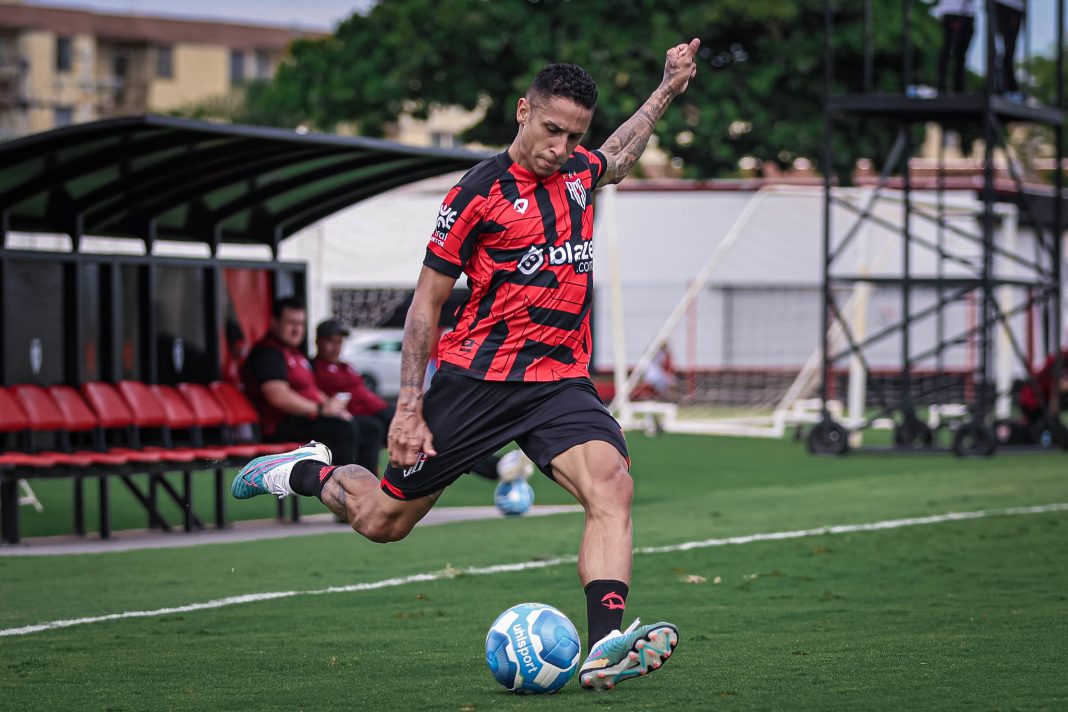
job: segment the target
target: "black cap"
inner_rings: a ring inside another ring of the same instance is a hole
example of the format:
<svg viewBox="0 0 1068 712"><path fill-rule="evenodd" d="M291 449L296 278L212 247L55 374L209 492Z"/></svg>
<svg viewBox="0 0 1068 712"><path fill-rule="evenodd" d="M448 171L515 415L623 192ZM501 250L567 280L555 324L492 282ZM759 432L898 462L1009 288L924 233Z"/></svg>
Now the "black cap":
<svg viewBox="0 0 1068 712"><path fill-rule="evenodd" d="M329 319L322 322L317 326L316 333L316 338L326 338L338 334L344 336L348 336L350 332L340 321L333 319Z"/></svg>

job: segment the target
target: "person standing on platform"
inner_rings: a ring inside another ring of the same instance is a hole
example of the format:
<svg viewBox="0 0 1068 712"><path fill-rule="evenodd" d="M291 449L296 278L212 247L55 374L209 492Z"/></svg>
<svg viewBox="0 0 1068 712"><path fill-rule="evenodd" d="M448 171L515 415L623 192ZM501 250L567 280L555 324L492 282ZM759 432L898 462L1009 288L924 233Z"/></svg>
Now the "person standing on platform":
<svg viewBox="0 0 1068 712"><path fill-rule="evenodd" d="M952 92L959 93L964 91L966 57L974 33L975 17L975 0L940 0L932 11L935 16L940 18L943 30L943 43L939 59L937 88L940 95L944 95L949 87L947 82L949 67L952 60Z"/></svg>

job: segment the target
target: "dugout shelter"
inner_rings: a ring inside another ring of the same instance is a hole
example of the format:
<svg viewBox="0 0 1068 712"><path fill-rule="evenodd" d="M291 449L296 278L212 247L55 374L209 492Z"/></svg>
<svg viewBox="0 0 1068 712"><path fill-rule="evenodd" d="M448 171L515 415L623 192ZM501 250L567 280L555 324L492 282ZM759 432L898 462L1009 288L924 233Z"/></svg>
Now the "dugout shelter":
<svg viewBox="0 0 1068 712"><path fill-rule="evenodd" d="M81 386L86 383L132 381L148 384L209 383L224 378L235 366L235 349L253 344L266 330L273 298L286 295L306 296L307 265L277 259L280 242L325 217L369 197L421 179L468 168L484 156L461 150L412 147L376 139L303 133L278 129L218 124L160 116L141 116L105 120L34 134L0 145L0 385ZM17 511L14 473L2 469L4 539L17 539ZM259 245L262 258L227 256L230 245ZM161 249L185 244L199 246L189 250Z"/></svg>

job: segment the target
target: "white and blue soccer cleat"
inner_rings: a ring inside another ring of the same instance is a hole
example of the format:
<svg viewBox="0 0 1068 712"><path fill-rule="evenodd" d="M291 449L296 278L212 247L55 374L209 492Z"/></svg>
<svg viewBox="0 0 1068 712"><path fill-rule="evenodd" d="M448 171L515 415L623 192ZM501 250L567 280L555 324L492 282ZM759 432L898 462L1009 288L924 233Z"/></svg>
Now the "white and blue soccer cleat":
<svg viewBox="0 0 1068 712"><path fill-rule="evenodd" d="M329 465L332 459L332 453L326 445L312 440L307 444L292 451L255 458L244 466L232 482L231 493L236 499L245 499L264 494L271 494L281 498L294 494L289 483L290 475L295 464L305 459L313 459Z"/></svg>
<svg viewBox="0 0 1068 712"><path fill-rule="evenodd" d="M640 619L636 619L624 632L612 631L593 646L589 655L580 667L579 680L584 689L610 689L620 682L643 675L661 667L663 663L672 653L679 640L678 630L673 624L662 622L640 627Z"/></svg>

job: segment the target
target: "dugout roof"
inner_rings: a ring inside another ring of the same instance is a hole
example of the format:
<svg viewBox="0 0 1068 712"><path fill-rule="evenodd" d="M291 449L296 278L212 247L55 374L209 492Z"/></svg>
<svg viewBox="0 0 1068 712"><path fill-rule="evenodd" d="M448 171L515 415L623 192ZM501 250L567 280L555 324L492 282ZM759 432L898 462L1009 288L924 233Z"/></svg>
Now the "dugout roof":
<svg viewBox="0 0 1068 712"><path fill-rule="evenodd" d="M296 133L290 130L221 124L152 115L109 119L35 134L0 144L0 238L6 230L69 234L77 251L82 235L144 239L148 252L156 239L206 242L214 255L219 243L267 244L275 255L281 240L333 213L372 196L415 181L470 167L486 156L462 150L419 148L371 138Z"/></svg>

